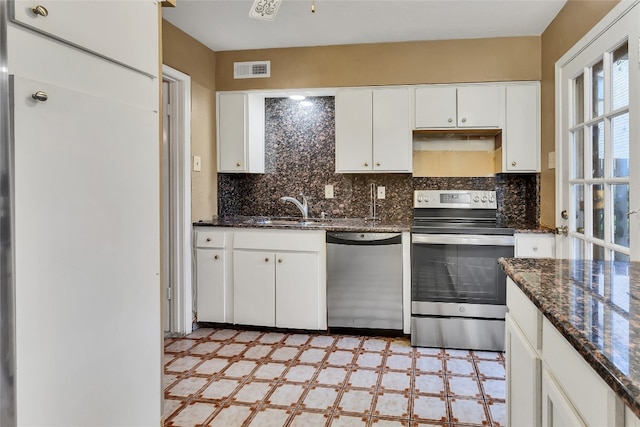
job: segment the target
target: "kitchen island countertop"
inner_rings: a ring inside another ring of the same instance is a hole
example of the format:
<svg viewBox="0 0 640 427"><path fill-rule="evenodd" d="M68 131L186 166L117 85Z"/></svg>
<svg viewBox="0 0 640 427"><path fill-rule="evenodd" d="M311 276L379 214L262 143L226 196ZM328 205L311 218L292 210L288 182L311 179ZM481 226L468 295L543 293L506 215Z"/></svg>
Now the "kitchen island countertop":
<svg viewBox="0 0 640 427"><path fill-rule="evenodd" d="M633 412L636 416L640 417L640 297L640 262L589 261L583 260L500 258L498 262L506 273L554 326Z"/></svg>
<svg viewBox="0 0 640 427"><path fill-rule="evenodd" d="M328 218L324 219L314 218L304 224L302 218L287 218L282 222L282 218L278 218L273 221L268 221L269 217L243 216L233 216L231 217L215 217L208 221L201 221L193 223L194 226L213 226L222 227L255 228L291 229L302 230L320 230L346 232L407 232L411 230L412 221L382 221L378 220L374 221L366 220L362 218Z"/></svg>

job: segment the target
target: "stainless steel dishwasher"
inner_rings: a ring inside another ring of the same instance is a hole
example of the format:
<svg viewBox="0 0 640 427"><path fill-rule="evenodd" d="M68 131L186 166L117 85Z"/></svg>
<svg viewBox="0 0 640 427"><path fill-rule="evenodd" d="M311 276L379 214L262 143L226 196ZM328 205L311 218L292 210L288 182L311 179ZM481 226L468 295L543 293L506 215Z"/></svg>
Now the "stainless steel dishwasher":
<svg viewBox="0 0 640 427"><path fill-rule="evenodd" d="M327 237L327 297L328 327L403 330L402 284L402 233L372 233L328 232Z"/></svg>

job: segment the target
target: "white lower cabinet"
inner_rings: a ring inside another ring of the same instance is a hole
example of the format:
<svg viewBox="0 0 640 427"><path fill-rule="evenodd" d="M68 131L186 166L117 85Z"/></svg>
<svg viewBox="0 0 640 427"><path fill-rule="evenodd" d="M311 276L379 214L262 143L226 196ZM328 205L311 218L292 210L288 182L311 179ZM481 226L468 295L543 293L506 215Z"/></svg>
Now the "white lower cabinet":
<svg viewBox="0 0 640 427"><path fill-rule="evenodd" d="M275 256L274 252L241 250L236 249L233 253L234 283L234 323L238 324L262 326L275 326Z"/></svg>
<svg viewBox="0 0 640 427"><path fill-rule="evenodd" d="M536 307L512 280L507 278L507 304L509 311L506 317L506 362L507 378L506 385L507 425L512 426L526 426L561 427L570 426L623 427L627 418L627 425L634 426L635 418L629 411L625 412L623 403L615 393L551 323Z"/></svg>
<svg viewBox="0 0 640 427"><path fill-rule="evenodd" d="M224 230L210 227L196 227L195 233L196 249L196 317L198 321L223 323L232 321L232 291L229 274L230 248L227 243L232 233Z"/></svg>
<svg viewBox="0 0 640 427"><path fill-rule="evenodd" d="M541 359L538 353L532 346L513 318L507 313L506 320L506 352L508 356L506 362L507 414L507 426L534 427L540 426L541 414L541 385L540 381Z"/></svg>
<svg viewBox="0 0 640 427"><path fill-rule="evenodd" d="M326 328L326 274L325 235L324 231L300 231L257 230L237 232L234 237L233 263L234 313L234 323L248 325L317 330Z"/></svg>
<svg viewBox="0 0 640 427"><path fill-rule="evenodd" d="M542 376L542 406L543 418L542 427L577 427L586 426L570 402L565 396L560 387L556 383L547 370L545 369ZM516 424L509 424L515 426Z"/></svg>

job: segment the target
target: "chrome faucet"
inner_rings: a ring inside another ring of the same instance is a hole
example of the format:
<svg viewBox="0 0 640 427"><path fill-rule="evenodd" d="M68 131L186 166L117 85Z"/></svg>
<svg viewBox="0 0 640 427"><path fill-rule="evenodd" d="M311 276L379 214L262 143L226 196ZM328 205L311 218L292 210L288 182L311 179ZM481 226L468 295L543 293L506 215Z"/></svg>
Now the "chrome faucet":
<svg viewBox="0 0 640 427"><path fill-rule="evenodd" d="M302 203L298 200L296 198L285 196L286 197L281 197L280 200L284 202L290 202L294 204L301 212L304 220L308 218L308 202L305 196L301 193L300 195L302 198Z"/></svg>

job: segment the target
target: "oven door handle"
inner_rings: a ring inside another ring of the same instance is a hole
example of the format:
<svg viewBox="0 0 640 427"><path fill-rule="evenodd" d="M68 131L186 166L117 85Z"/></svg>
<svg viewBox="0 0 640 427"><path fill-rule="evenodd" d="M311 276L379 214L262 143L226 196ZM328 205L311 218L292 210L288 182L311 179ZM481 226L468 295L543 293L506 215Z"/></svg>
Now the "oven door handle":
<svg viewBox="0 0 640 427"><path fill-rule="evenodd" d="M468 235L424 234L412 234L412 243L417 244L448 244L457 245L488 246L514 246L514 236L508 235L504 236L496 235Z"/></svg>

